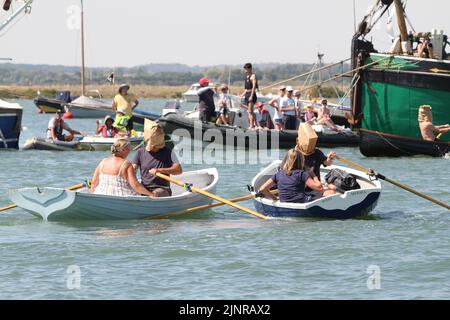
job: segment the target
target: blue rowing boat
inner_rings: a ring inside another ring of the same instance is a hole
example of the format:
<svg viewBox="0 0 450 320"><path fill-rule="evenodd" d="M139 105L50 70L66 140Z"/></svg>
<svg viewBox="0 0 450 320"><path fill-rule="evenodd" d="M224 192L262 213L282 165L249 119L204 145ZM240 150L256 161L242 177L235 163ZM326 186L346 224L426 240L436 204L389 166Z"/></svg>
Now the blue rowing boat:
<svg viewBox="0 0 450 320"><path fill-rule="evenodd" d="M321 167L321 174L323 178L334 167L343 170L350 174L354 175L361 189L347 191L343 194L339 193L331 196L320 198L314 201L307 203L291 203L276 201L267 198L257 197L253 200L256 211L267 216L274 217L314 217L323 218L346 219L366 215L374 209L381 194L381 183L363 172L348 168L339 166ZM253 180L251 184L252 189L255 196L260 188L272 175L278 171L281 164L281 160L277 160L262 170Z"/></svg>

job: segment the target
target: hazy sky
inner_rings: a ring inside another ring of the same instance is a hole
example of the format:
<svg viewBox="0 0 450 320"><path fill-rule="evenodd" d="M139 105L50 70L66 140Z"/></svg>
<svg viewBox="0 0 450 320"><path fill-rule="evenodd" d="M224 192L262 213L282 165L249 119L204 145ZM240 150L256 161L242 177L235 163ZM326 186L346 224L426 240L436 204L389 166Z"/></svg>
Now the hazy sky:
<svg viewBox="0 0 450 320"><path fill-rule="evenodd" d="M353 0L318 0L314 1L300 0L229 0L225 1L197 0L165 0L159 1L137 0L85 0L86 64L90 66L131 66L150 63L170 63L177 62L192 65L241 64L245 62L315 62L318 49L325 54L325 62L339 61L350 56L350 43L353 32ZM0 36L0 57L12 57L15 63L54 64L76 65L80 63L80 40L79 31L73 28L77 24L78 15L73 13L73 5L79 5L79 0L34 0L32 12L17 23L5 34ZM409 0L407 11L415 29L419 31L429 31L433 28L440 28L450 35L450 0ZM356 0L356 11L357 21L361 19L375 0ZM390 43L385 31L385 19L374 34L386 48ZM0 18L6 14L0 10Z"/></svg>

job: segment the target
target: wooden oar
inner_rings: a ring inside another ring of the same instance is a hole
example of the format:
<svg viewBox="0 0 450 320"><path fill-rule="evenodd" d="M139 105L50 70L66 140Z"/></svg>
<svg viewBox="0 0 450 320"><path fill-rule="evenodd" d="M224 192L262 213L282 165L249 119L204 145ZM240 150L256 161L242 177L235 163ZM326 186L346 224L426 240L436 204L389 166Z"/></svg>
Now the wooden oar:
<svg viewBox="0 0 450 320"><path fill-rule="evenodd" d="M225 205L225 203L221 202L217 202L208 205L204 205L191 208L184 210L154 216L146 218L144 218L148 220L157 219L161 219L178 216L195 212L205 210L216 207ZM248 200L253 199L257 196L255 195L246 195L248 196L243 196L227 200L234 203ZM278 190L275 190L270 192L274 193L274 194L278 192Z"/></svg>
<svg viewBox="0 0 450 320"><path fill-rule="evenodd" d="M77 184L79 185L77 185L72 186L64 189L68 190L74 190L82 188L86 185L84 184ZM0 212L5 211L10 209L15 208L18 206L14 204L12 204L5 207L1 208L0 207Z"/></svg>
<svg viewBox="0 0 450 320"><path fill-rule="evenodd" d="M213 194L203 190L195 187L196 186L189 186L189 189L192 191L200 194L210 198L228 205L238 209L262 219L267 219L267 217L255 211L242 206L225 199ZM184 183L183 182L160 173L157 173L156 176L158 177L166 180L182 187L184 187L188 185Z"/></svg>
<svg viewBox="0 0 450 320"><path fill-rule="evenodd" d="M334 157L338 160L351 166L370 175L374 175L378 178L390 183L396 186L412 193L416 195L434 203L447 209L448 210L450 210L450 206L449 205L431 197L416 190L409 186L396 181L384 176L384 175L378 173L374 173L374 171L363 167L348 160L339 156Z"/></svg>

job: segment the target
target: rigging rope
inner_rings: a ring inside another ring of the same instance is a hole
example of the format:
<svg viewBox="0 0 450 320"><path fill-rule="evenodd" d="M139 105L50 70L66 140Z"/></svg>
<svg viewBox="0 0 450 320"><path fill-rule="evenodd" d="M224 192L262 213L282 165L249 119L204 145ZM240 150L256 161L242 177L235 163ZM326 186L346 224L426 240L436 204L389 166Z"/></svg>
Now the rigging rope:
<svg viewBox="0 0 450 320"><path fill-rule="evenodd" d="M315 72L316 72L327 69L342 63L348 61L352 59L350 58L348 58L346 59L333 64L325 66L321 68L301 74L285 80L281 81L278 82L268 86L261 88L260 91L263 90L268 89L287 82L306 76Z"/></svg>

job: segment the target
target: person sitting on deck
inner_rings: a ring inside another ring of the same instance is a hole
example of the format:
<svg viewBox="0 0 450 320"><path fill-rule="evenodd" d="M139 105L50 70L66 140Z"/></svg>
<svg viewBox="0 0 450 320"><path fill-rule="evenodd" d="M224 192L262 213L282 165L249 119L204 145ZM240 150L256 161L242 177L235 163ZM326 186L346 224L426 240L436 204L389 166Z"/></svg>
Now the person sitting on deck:
<svg viewBox="0 0 450 320"><path fill-rule="evenodd" d="M304 119L305 123L307 123L311 125L313 125L317 119L316 115L314 111L315 109L313 105L311 104L309 104L306 109L305 116L304 114Z"/></svg>
<svg viewBox="0 0 450 320"><path fill-rule="evenodd" d="M94 173L90 189L90 193L113 196L136 196L140 195L153 196L153 193L149 191L137 180L134 168L126 159L131 151L131 143L126 139L117 139L111 148L112 156L101 161Z"/></svg>
<svg viewBox="0 0 450 320"><path fill-rule="evenodd" d="M69 125L63 120L62 115L62 111L57 109L55 116L51 118L48 124L47 133L47 138L56 141L64 141L69 142L73 140L75 134L83 135L81 132L71 129ZM70 134L62 134L65 129Z"/></svg>
<svg viewBox="0 0 450 320"><path fill-rule="evenodd" d="M450 124L435 126L433 123L433 119L431 111L432 107L428 105L422 105L419 109L418 119L420 131L422 136L423 140L430 141L437 141L438 139L435 134L442 134L450 132Z"/></svg>
<svg viewBox="0 0 450 320"><path fill-rule="evenodd" d="M96 123L97 124L96 131L96 135L101 135L105 138L111 138L115 137L118 132L116 128L114 126L113 128L114 121L115 120L109 115L105 117L103 125L100 125L100 121L98 119Z"/></svg>
<svg viewBox="0 0 450 320"><path fill-rule="evenodd" d="M317 123L325 125L333 130L338 132L342 130L338 127L337 127L333 121L330 116L329 110L327 106L327 100L323 99L321 103L322 104L319 110L317 119Z"/></svg>
<svg viewBox="0 0 450 320"><path fill-rule="evenodd" d="M112 110L115 112L121 109L125 111L125 115L129 117L129 119L127 122L127 131L131 131L133 128L132 113L134 109L138 106L139 102L134 94L129 93L130 85L128 84L123 84L119 86L118 93L114 98L112 106Z"/></svg>
<svg viewBox="0 0 450 320"><path fill-rule="evenodd" d="M220 89L221 92L219 96L219 100L218 104L219 108L219 116L216 122L216 124L230 125L229 112L230 112L229 107L231 105L231 101L229 96L228 94L228 90L229 90L227 85L223 85Z"/></svg>
<svg viewBox="0 0 450 320"><path fill-rule="evenodd" d="M264 104L260 102L255 103L256 108L255 115L256 116L257 128L262 129L274 129L274 126L272 122L270 114L268 110L264 108Z"/></svg>
<svg viewBox="0 0 450 320"><path fill-rule="evenodd" d="M157 177L156 174L159 173L166 175L178 175L182 173L182 168L173 151L165 145L165 135L161 127L155 122L146 119L144 129L144 139L145 147L141 147L135 155L132 161L134 169L140 168L140 171L142 183L146 189L150 191L157 197L168 197L172 195L170 184L167 180Z"/></svg>
<svg viewBox="0 0 450 320"><path fill-rule="evenodd" d="M197 92L199 99L198 109L199 113L199 117L202 122L211 122L216 115L215 111L215 107L214 98L215 92L209 85L209 80L206 78L202 78L199 80L200 88Z"/></svg>
<svg viewBox="0 0 450 320"><path fill-rule="evenodd" d="M279 197L280 202L301 203L305 203L310 202L324 196L332 195L336 192L330 189L325 191L320 181L317 176L311 175L309 171L304 170L304 158L301 152L300 152L294 148L289 150L285 161L280 170L262 185L259 191L267 197L276 200L276 198L270 191L271 188L276 185L278 189ZM307 186L311 191L310 192L306 191Z"/></svg>
<svg viewBox="0 0 450 320"><path fill-rule="evenodd" d="M423 39L423 42L421 41L420 40L417 46L417 56L421 58L425 58L432 59L434 58L434 51L433 46L431 42L428 34L426 34Z"/></svg>

